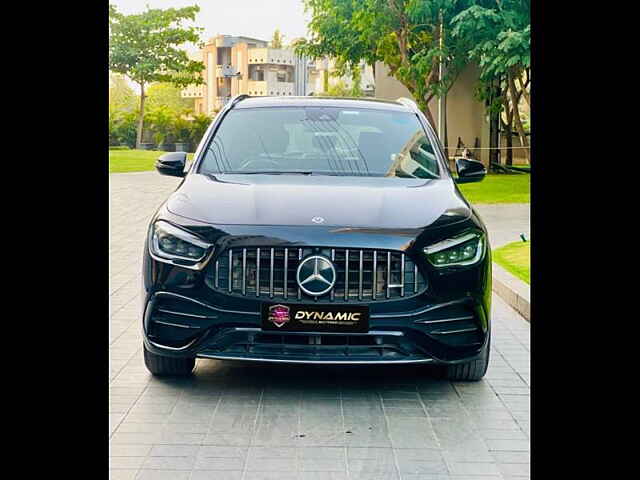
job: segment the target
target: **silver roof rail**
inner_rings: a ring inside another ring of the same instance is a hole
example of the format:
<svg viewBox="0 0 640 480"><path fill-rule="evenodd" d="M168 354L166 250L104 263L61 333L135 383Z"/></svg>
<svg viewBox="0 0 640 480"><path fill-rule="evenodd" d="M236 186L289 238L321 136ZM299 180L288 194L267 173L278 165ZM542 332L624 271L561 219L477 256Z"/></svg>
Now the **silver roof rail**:
<svg viewBox="0 0 640 480"><path fill-rule="evenodd" d="M416 102L408 98L404 97L400 97L395 101L406 106L410 108L413 112L417 113L421 111L420 110Z"/></svg>
<svg viewBox="0 0 640 480"><path fill-rule="evenodd" d="M250 97L250 95L246 94L238 94L231 99L229 103L230 103L229 109L233 108L234 105L242 100L243 100Z"/></svg>

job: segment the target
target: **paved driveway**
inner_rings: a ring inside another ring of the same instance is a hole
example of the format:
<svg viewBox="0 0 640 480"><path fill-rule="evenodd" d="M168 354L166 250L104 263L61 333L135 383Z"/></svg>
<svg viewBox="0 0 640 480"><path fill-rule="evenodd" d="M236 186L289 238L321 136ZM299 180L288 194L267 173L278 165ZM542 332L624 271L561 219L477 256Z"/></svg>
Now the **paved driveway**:
<svg viewBox="0 0 640 480"><path fill-rule="evenodd" d="M405 480L484 480L529 478L529 324L494 294L492 352L489 370L483 382L458 383L432 379L426 369L408 366L359 368L246 364L198 359L194 377L186 379L158 380L147 373L142 360L139 310L141 252L147 221L179 180L147 173L111 174L110 315L110 462L111 479L228 480L350 479Z"/></svg>
<svg viewBox="0 0 640 480"><path fill-rule="evenodd" d="M530 236L530 204L517 203L515 204L494 204L476 205L475 208L478 213L489 230L489 238L491 247L496 248L508 243L516 241L520 241L520 234L524 233L529 240Z"/></svg>

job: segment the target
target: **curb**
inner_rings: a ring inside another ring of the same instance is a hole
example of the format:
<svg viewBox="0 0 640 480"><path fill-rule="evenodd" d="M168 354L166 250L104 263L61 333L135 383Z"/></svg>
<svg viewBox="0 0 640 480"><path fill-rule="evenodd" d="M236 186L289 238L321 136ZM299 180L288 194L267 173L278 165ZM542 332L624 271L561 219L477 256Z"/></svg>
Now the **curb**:
<svg viewBox="0 0 640 480"><path fill-rule="evenodd" d="M504 268L494 262L492 265L493 286L492 288L496 293L529 322L530 322L530 286L504 269Z"/></svg>

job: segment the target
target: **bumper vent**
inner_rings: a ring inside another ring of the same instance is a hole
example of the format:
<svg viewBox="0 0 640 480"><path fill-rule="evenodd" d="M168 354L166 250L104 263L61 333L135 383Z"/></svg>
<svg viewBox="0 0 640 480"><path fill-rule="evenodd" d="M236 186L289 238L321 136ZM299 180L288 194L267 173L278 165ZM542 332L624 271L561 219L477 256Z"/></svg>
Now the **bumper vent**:
<svg viewBox="0 0 640 480"><path fill-rule="evenodd" d="M207 271L206 280L209 287L220 293L229 295L294 301L306 298L313 298L321 302L380 301L416 295L425 290L427 285L416 264L402 252L362 249L300 248L262 247L258 248L235 248L224 251ZM299 288L296 279L297 269L300 261L312 254L319 254L331 259L336 271L337 277L335 285L331 291L320 297L310 297Z"/></svg>

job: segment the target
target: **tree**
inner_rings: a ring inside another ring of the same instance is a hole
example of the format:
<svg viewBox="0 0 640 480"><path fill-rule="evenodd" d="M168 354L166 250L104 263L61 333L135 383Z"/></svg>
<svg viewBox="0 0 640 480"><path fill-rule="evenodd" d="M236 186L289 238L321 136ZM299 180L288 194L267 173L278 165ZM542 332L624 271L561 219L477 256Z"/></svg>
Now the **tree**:
<svg viewBox="0 0 640 480"><path fill-rule="evenodd" d="M109 112L124 111L131 111L135 109L137 101L136 95L124 76L119 74L109 73Z"/></svg>
<svg viewBox="0 0 640 480"><path fill-rule="evenodd" d="M175 115L166 105L160 105L149 109L145 117L149 124L150 128L153 133L153 140L158 145L164 144L168 137L172 132L174 123Z"/></svg>
<svg viewBox="0 0 640 480"><path fill-rule="evenodd" d="M350 88L346 85L345 81L340 78L334 85L328 85L328 75L327 78L327 83L325 91L319 94L320 96L343 97L359 97L364 96L361 87L361 71L360 67L356 67L350 72L352 81Z"/></svg>
<svg viewBox="0 0 640 480"><path fill-rule="evenodd" d="M109 145L116 145L125 144L131 148L134 148L136 143L136 121L138 116L136 111L119 111L111 113L110 111L109 120Z"/></svg>
<svg viewBox="0 0 640 480"><path fill-rule="evenodd" d="M126 132L126 123L125 116L132 113L136 110L137 98L135 93L128 83L125 77L119 74L109 73L109 106L108 115L109 137L109 145L119 145L121 142L126 143L128 139Z"/></svg>
<svg viewBox="0 0 640 480"><path fill-rule="evenodd" d="M431 123L436 125L428 104L434 97L446 95L468 60L466 53L469 47L466 38L453 37L449 27L452 18L467 7L471 0L436 0L427 2L423 0L304 0L306 10L311 12L312 18L309 27L311 38L297 46L296 51L314 58L330 55L336 59L336 66L339 71L355 67L363 60L370 66L381 60L389 69L390 74L400 81L411 93Z"/></svg>
<svg viewBox="0 0 640 480"><path fill-rule="evenodd" d="M281 49L283 48L284 40L284 35L282 35L279 29L276 29L273 34L272 39L270 43L270 47L276 49Z"/></svg>
<svg viewBox="0 0 640 480"><path fill-rule="evenodd" d="M480 82L479 91L481 96L487 98L490 92L498 86L499 94L493 96L493 109L503 113L501 120L502 126L506 133L508 145L511 140L511 133L514 127L520 138L520 143L530 161L528 142L519 107L522 97L530 106L530 0L485 0L469 7L452 19L454 37L469 39L473 45L467 56L479 64L480 72ZM507 164L512 156L509 150Z"/></svg>
<svg viewBox="0 0 640 480"><path fill-rule="evenodd" d="M192 148L196 148L200 142L211 122L211 118L205 114L199 114L193 116L191 123L191 134L190 141L192 145Z"/></svg>
<svg viewBox="0 0 640 480"><path fill-rule="evenodd" d="M145 103L147 107L151 108L159 106L165 106L174 112L183 112L185 109L194 107L194 98L183 98L181 94L181 89L173 84L164 82L158 82L150 85L147 90L147 99Z"/></svg>
<svg viewBox="0 0 640 480"><path fill-rule="evenodd" d="M165 10L148 8L142 14L124 15L118 12L114 5L109 5L110 42L109 47L109 69L114 72L124 74L140 86L140 100L136 144L138 148L142 140L145 99L145 86L152 82L169 82L181 88L191 84L204 84L201 73L205 65L201 62L190 60L186 52L178 47L188 42L199 43L198 27L183 27L183 22L195 19L195 15L199 10L198 6L187 7L178 9L170 8Z"/></svg>

